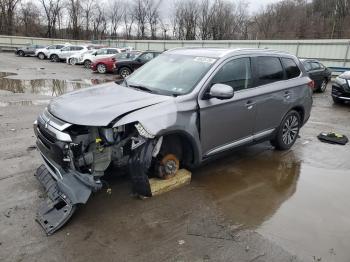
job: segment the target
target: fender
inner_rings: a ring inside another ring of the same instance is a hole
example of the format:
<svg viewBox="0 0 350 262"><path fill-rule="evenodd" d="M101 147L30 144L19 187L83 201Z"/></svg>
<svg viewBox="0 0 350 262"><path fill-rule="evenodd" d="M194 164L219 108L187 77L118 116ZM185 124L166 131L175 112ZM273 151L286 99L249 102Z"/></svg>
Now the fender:
<svg viewBox="0 0 350 262"><path fill-rule="evenodd" d="M147 132L157 137L175 133L185 136L191 143L194 154L194 165L200 162L202 156L200 139L199 136L199 132L196 125L198 116L196 102L189 103L180 110L177 106L175 99L171 99L171 100L138 110L130 113L118 120L112 127L116 127L133 123L140 123Z"/></svg>

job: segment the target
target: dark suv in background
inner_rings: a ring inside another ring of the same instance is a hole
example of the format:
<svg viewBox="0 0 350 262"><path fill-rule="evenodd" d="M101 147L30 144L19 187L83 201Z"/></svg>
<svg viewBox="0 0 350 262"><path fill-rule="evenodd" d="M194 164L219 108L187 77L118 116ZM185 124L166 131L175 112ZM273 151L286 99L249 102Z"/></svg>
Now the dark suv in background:
<svg viewBox="0 0 350 262"><path fill-rule="evenodd" d="M332 97L334 102L337 103L342 103L348 101L349 103L350 99L350 71L346 71L348 72L345 72L336 78L332 85Z"/></svg>
<svg viewBox="0 0 350 262"><path fill-rule="evenodd" d="M121 85L112 82L66 94L53 100L33 125L37 139L37 147L43 159L44 166L40 167L36 174L39 181L43 184L52 203L46 202L39 209L38 220L49 235L64 224L74 212L78 204L85 204L92 192L102 189L104 177L110 166L128 167L135 194L143 196L152 196L148 177L154 176L165 179L174 176L181 167L190 168L231 149L269 140L277 150L286 150L291 148L297 139L300 129L309 119L312 103L312 92L313 82L296 56L274 51L254 49L238 49L184 48L167 51L150 61L125 79ZM145 52L151 57L160 53Z"/></svg>
<svg viewBox="0 0 350 262"><path fill-rule="evenodd" d="M312 59L302 59L301 61L310 77L315 82L315 86L314 90L318 92L325 92L326 88L331 79L331 70L329 69L320 62L318 60Z"/></svg>
<svg viewBox="0 0 350 262"><path fill-rule="evenodd" d="M118 60L116 61L115 66L115 70L118 74L124 78L128 76L137 69L154 58L158 56L162 52L154 51L144 51L146 52L141 52L139 55L132 59Z"/></svg>

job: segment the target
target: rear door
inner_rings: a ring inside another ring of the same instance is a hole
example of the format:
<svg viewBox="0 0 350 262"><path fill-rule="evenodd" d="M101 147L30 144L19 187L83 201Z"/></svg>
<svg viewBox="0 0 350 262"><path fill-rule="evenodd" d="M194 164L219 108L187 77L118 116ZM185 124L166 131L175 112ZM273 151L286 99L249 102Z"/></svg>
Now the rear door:
<svg viewBox="0 0 350 262"><path fill-rule="evenodd" d="M257 117L255 122L254 133L255 139L259 139L269 135L278 127L283 117L287 112L293 100L293 81L287 80L299 76L301 72L300 71L293 59L286 58L280 59L279 57L271 56L259 56L253 58L254 64L254 75L256 75L257 81L257 95L255 99L257 111ZM283 65L288 68L288 76L284 69Z"/></svg>
<svg viewBox="0 0 350 262"><path fill-rule="evenodd" d="M311 61L313 62L309 62L310 66L311 66L311 70L308 72L310 76L310 78L314 80L317 87L320 86L323 79L323 76L324 68L322 68L320 64L316 61Z"/></svg>
<svg viewBox="0 0 350 262"><path fill-rule="evenodd" d="M200 109L200 130L202 150L204 156L208 156L245 143L252 141L252 137L256 113L251 65L251 61L249 57L242 57L226 61L217 71L206 88L207 92L213 84L220 83L232 86L235 92L233 98L226 100L220 100L216 98L206 99L200 97L198 101Z"/></svg>

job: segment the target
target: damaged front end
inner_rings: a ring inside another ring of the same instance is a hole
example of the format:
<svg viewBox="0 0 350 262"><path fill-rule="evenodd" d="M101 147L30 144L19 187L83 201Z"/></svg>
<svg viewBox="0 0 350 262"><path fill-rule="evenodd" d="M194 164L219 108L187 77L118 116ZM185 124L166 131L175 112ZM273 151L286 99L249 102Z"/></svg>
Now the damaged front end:
<svg viewBox="0 0 350 262"><path fill-rule="evenodd" d="M119 127L93 127L69 124L55 117L46 109L34 124L34 130L37 137L37 147L43 159L44 165L40 166L36 172L35 176L45 188L48 199L40 207L37 214L37 220L49 236L66 223L75 211L78 204L85 204L92 193L101 189L103 184L102 178L110 165L121 166L126 166L132 158L132 152L137 150L142 145L149 141L153 142L147 147L151 152L151 157L160 144L153 140L154 136L148 133L139 122ZM134 188L138 193L146 195L149 190L148 178L146 172L141 172L136 179L131 179L136 182ZM145 170L145 166L150 167L147 162L140 169Z"/></svg>

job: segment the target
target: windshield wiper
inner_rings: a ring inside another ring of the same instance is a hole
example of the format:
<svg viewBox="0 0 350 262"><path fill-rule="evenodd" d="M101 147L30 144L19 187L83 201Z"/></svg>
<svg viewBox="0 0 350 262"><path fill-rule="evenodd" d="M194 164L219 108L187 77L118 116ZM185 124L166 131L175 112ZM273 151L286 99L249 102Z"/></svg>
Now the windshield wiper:
<svg viewBox="0 0 350 262"><path fill-rule="evenodd" d="M140 85L130 85L132 84L128 85L128 87L130 87L140 90L152 93L155 93L155 91L148 88L144 86Z"/></svg>

